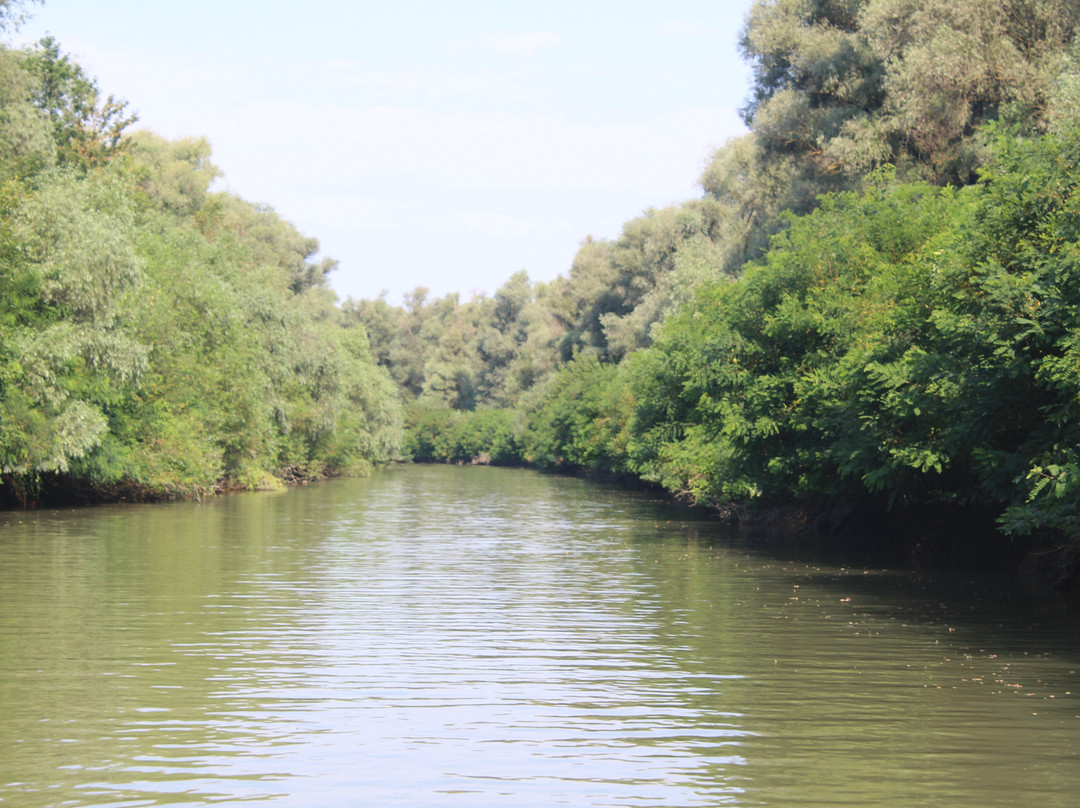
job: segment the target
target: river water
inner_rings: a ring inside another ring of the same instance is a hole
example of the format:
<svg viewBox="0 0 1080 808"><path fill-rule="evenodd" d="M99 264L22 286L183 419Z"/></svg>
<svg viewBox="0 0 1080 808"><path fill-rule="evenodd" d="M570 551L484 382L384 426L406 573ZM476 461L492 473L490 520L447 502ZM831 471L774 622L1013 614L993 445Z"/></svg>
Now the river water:
<svg viewBox="0 0 1080 808"><path fill-rule="evenodd" d="M228 496L207 502L0 514L0 802L16 807L108 805L441 806L951 806L1074 806L1080 798L1080 637L1076 611L992 581L823 565L753 552L710 521L637 492L518 470L416 466L274 494Z"/></svg>

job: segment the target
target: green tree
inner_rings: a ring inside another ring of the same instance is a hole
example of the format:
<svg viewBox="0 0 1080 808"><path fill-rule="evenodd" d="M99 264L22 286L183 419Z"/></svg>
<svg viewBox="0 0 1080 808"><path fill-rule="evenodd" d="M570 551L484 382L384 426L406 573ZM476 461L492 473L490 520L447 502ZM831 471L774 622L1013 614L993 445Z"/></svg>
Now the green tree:
<svg viewBox="0 0 1080 808"><path fill-rule="evenodd" d="M1080 18L1080 8L1068 0L965 0L956 4L935 0L758 0L751 9L742 40L742 50L754 68L755 84L744 113L763 151L771 157L798 157L794 166L822 192L846 187L875 166L893 162L905 175L952 183L971 183L987 154L979 126L1000 116L1038 128L1063 52L1067 51Z"/></svg>
<svg viewBox="0 0 1080 808"><path fill-rule="evenodd" d="M137 120L137 116L129 112L127 102L110 95L102 100L96 83L67 54L62 54L54 37L46 36L25 57L26 68L35 78L34 104L51 120L59 164L84 168L100 164L118 153L125 130Z"/></svg>
<svg viewBox="0 0 1080 808"><path fill-rule="evenodd" d="M0 47L0 181L27 178L52 166L55 162L56 147L50 122L45 114L34 104L35 78L25 67L24 60L19 53Z"/></svg>
<svg viewBox="0 0 1080 808"><path fill-rule="evenodd" d="M3 278L11 294L5 319L7 355L3 371L2 473L19 476L24 486L42 472L64 472L100 444L108 426L107 412L131 386L136 385L146 369L146 347L133 335L123 302L142 279L142 265L132 245L133 212L120 183L105 174L78 181L70 172L60 171L38 179L41 186L14 215L9 238L8 271Z"/></svg>
<svg viewBox="0 0 1080 808"><path fill-rule="evenodd" d="M616 365L600 363L596 357L587 355L575 358L560 369L545 385L540 402L529 415L525 438L525 453L529 460L543 467L621 472L625 470L626 440L625 428L633 402Z"/></svg>

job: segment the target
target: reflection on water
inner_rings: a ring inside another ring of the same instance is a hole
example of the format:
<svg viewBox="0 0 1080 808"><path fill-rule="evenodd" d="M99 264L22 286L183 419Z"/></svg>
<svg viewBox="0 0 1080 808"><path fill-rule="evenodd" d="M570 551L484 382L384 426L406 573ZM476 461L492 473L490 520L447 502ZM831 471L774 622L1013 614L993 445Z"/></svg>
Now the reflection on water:
<svg viewBox="0 0 1080 808"><path fill-rule="evenodd" d="M191 805L253 801L285 806L837 806L1072 806L1080 789L1080 648L1074 613L967 582L779 561L743 550L708 520L649 500L647 495L521 471L413 466L360 481L337 481L275 495L236 496L205 502L0 516L0 799L14 806Z"/></svg>

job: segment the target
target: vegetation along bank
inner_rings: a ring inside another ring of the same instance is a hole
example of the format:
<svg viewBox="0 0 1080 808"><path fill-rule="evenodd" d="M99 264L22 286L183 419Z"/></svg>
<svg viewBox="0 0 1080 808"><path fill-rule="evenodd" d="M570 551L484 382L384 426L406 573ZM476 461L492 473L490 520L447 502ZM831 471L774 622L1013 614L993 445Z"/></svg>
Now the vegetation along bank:
<svg viewBox="0 0 1080 808"><path fill-rule="evenodd" d="M908 527L905 550L939 556L1035 559L1063 586L1075 586L1080 572L1080 206L1075 193L1080 162L1080 7L1064 0L920 0L758 0L746 18L741 47L755 78L743 112L750 132L720 148L703 171L701 197L633 219L615 240L585 239L568 273L547 284L515 274L492 296L432 298L419 288L398 307L383 299L336 302L324 279L333 264L311 260L318 247L269 210L208 188L215 174L206 142L130 134L127 106L108 98L50 40L29 51L0 51L0 285L0 492L10 502L32 502L47 485L179 495L228 486L254 487L364 469L406 455L424 461L527 463L544 468L635 476L698 503L751 518L778 509L801 513L801 527L871 524L882 512Z"/></svg>

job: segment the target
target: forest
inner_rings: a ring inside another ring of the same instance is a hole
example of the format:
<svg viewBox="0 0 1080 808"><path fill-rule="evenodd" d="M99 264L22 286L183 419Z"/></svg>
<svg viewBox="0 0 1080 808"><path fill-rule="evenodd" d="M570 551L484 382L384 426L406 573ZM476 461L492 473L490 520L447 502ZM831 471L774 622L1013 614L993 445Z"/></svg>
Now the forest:
<svg viewBox="0 0 1080 808"><path fill-rule="evenodd" d="M337 302L326 280L334 262L313 260L319 245L266 208L210 188L217 173L205 140L169 141L138 131L125 103L107 96L50 39L29 50L0 49L0 499L25 506L59 490L93 497L190 496L231 487L258 488L365 470L394 460L508 464L637 480L747 522L781 512L798 529L823 531L892 521L947 556L952 541L970 555L1038 556L1060 585L1076 587L1080 577L1080 181L1080 4L1062 0L756 0L745 19L740 48L754 75L742 113L749 133L718 148L702 172L700 197L632 219L613 240L585 239L567 273L547 283L515 273L492 295L432 297L419 287L398 306L383 298ZM3 25L16 23L18 3L0 3Z"/></svg>
<svg viewBox="0 0 1080 808"><path fill-rule="evenodd" d="M375 362L361 323L344 315L325 279L334 263L312 260L319 246L270 209L209 188L217 173L205 139L168 141L145 131L129 133L135 118L124 101L102 96L95 82L48 37L31 50L0 49L0 503L21 508L42 502L199 496L232 488L272 488L329 475L363 472L399 456L402 410L390 375ZM0 3L0 24L9 28L18 22L18 3Z"/></svg>

